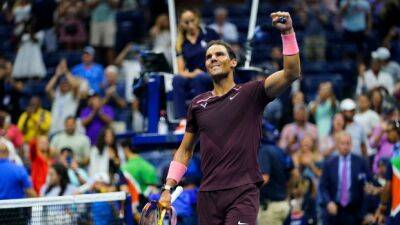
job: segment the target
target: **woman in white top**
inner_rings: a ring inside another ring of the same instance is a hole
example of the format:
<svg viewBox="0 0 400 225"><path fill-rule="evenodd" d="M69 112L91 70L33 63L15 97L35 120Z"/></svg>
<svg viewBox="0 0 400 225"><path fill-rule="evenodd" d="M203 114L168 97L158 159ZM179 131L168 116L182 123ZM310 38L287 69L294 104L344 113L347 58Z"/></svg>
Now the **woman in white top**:
<svg viewBox="0 0 400 225"><path fill-rule="evenodd" d="M34 31L33 24L29 23L26 27L27 28L22 36L20 45L15 59L12 73L12 77L17 79L22 78L29 78L36 77L41 78L45 77L46 73L46 69L44 63L42 55L41 47L44 37L44 32L42 31L35 33Z"/></svg>
<svg viewBox="0 0 400 225"><path fill-rule="evenodd" d="M110 128L106 128L100 132L96 146L92 147L90 155L89 171L89 175L92 179L97 173L105 173L109 174L112 180L115 174L118 173L121 162L123 151L121 147L116 143L114 131Z"/></svg>
<svg viewBox="0 0 400 225"><path fill-rule="evenodd" d="M73 194L75 190L74 186L70 184L68 173L68 169L63 165L59 163L56 163L50 168L48 172L46 184L42 187L40 192L42 197L43 196L47 197L54 196L60 196L71 195Z"/></svg>
<svg viewBox="0 0 400 225"><path fill-rule="evenodd" d="M60 196L73 195L77 189L69 182L68 169L60 163L56 163L50 168L48 172L46 184L42 186L40 193L42 197L49 197ZM74 220L74 216L71 214L72 210L69 205L54 205L52 206L46 206L42 208L37 208L33 209L32 215L41 215L39 216L32 216L33 220L33 224L35 224L35 219L38 218L40 219L40 224L50 225L73 224Z"/></svg>

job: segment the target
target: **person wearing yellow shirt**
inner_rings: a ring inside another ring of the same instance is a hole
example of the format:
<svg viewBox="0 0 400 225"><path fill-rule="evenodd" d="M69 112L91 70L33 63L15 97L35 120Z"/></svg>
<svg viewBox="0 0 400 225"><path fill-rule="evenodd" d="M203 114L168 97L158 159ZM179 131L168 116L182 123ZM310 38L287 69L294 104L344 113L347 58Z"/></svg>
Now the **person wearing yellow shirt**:
<svg viewBox="0 0 400 225"><path fill-rule="evenodd" d="M48 135L49 130L51 125L51 113L47 110L43 109L41 106L41 99L37 96L33 96L30 101L26 111L22 113L18 121L18 127L24 135L24 141L29 142L33 138L37 137L41 135Z"/></svg>

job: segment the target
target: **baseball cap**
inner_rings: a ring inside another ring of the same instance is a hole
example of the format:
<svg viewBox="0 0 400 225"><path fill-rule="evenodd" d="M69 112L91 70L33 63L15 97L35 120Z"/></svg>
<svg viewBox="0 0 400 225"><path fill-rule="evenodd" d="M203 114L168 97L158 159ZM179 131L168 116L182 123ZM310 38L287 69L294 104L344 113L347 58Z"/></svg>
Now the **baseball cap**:
<svg viewBox="0 0 400 225"><path fill-rule="evenodd" d="M353 99L348 98L346 99L345 99L340 103L340 107L341 111L347 111L354 110L356 108L356 104Z"/></svg>
<svg viewBox="0 0 400 225"><path fill-rule="evenodd" d="M86 46L83 50L83 52L89 54L93 56L95 55L95 49L94 48L90 46Z"/></svg>
<svg viewBox="0 0 400 225"><path fill-rule="evenodd" d="M379 47L379 48L371 53L371 57L374 59L382 60L386 60L390 58L391 54L389 50L385 47Z"/></svg>

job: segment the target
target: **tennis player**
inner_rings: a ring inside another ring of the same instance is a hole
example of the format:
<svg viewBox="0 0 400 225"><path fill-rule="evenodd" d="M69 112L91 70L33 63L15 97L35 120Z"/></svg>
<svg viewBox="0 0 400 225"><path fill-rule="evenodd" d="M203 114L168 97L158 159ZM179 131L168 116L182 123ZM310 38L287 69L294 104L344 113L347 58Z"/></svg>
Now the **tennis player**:
<svg viewBox="0 0 400 225"><path fill-rule="evenodd" d="M261 81L252 81L239 85L234 83L234 71L237 64L237 60L231 47L223 41L213 41L209 43L206 52L206 68L212 79L214 87L212 91L201 94L193 99L188 109L186 130L181 144L174 156L169 168L169 172L159 201L162 207L170 207L171 190L181 179L185 173L189 161L192 156L196 140L200 139L201 166L203 177L198 195L197 210L200 225L245 225L255 225L259 206L259 186L263 181L257 160L257 156L261 135L262 116L265 106L291 85L291 83L300 77L300 67L299 50L290 15L286 12L275 12L271 14L272 23L282 34L284 68Z"/></svg>

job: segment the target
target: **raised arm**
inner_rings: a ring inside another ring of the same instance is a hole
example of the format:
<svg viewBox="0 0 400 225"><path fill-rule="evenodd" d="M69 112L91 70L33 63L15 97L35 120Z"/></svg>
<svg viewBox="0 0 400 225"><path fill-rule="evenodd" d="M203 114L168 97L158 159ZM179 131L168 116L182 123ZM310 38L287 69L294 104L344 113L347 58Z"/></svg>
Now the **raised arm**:
<svg viewBox="0 0 400 225"><path fill-rule="evenodd" d="M54 95L57 81L58 81L61 76L66 73L67 69L67 64L65 59L62 59L57 66L55 73L48 83L47 84L45 88L45 90L48 96L52 99L54 99Z"/></svg>
<svg viewBox="0 0 400 225"><path fill-rule="evenodd" d="M300 71L301 73L300 65L299 50L296 39L293 27L292 26L292 20L289 13L285 12L276 12L271 14L272 22L275 27L280 30L282 35L283 49L283 55L284 65L283 70L278 71L269 76L265 81L264 86L268 97L275 98L280 94L287 88L296 80L300 78ZM279 23L279 21L282 16L286 19L286 23Z"/></svg>

